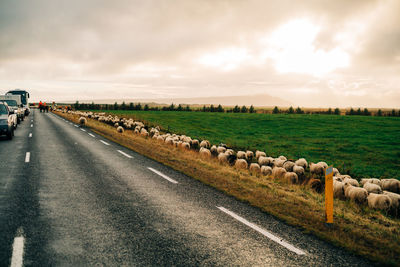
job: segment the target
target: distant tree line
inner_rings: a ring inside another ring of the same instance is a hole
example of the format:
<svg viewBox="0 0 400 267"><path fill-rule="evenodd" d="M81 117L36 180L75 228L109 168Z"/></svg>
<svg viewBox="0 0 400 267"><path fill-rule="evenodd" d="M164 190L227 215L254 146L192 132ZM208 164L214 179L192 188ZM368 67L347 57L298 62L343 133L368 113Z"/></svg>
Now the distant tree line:
<svg viewBox="0 0 400 267"><path fill-rule="evenodd" d="M183 111L212 112L216 112L225 113L223 112L232 113L255 113L256 111L253 105L249 107L245 106L240 107L237 105L232 108L223 108L220 104L217 106L212 105L196 108L192 108L188 105L176 105L172 103L171 105L162 107L158 106L150 106L147 104L142 105L141 103L132 103L126 104L124 101L121 105L116 102L113 104L95 104L94 102L90 103L79 103L77 100L73 107L77 110L132 110L155 111Z"/></svg>
<svg viewBox="0 0 400 267"><path fill-rule="evenodd" d="M241 113L257 113L253 105L249 106L251 107L237 105L232 108L224 107L221 105L212 105L195 108L188 105L178 105L172 104L168 106L150 106L147 104L142 105L141 103L132 103L127 104L124 102L120 104L116 102L113 104L95 104L94 102L90 103L79 103L77 100L73 107L77 110L137 110L150 111L175 111L198 112ZM272 109L272 114L315 114L338 115L343 114L339 108L334 109L330 108L326 110L304 110L300 107L294 108L292 106L287 109L280 109L276 106ZM382 111L380 108L378 111L372 112L366 108L362 109L361 108L355 109L352 108L344 112L345 115L379 116L387 116L400 117L400 110ZM260 110L259 112L266 113L271 113L271 111Z"/></svg>

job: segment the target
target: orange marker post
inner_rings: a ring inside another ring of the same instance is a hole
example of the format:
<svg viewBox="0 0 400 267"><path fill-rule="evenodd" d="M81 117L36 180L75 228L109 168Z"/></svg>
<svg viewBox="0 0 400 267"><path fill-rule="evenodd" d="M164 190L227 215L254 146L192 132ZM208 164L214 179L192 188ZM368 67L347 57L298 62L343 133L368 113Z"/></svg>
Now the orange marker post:
<svg viewBox="0 0 400 267"><path fill-rule="evenodd" d="M328 167L325 172L325 211L326 225L328 226L332 226L333 222L333 167Z"/></svg>

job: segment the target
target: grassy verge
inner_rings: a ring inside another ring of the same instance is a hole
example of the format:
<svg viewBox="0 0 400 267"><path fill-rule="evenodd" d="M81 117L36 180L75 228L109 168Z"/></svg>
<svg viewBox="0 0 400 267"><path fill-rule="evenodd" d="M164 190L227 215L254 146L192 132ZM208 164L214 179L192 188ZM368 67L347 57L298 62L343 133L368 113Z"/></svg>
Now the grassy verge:
<svg viewBox="0 0 400 267"><path fill-rule="evenodd" d="M162 163L218 189L225 193L259 208L275 216L291 225L299 227L307 233L311 233L338 246L345 248L352 252L383 264L394 265L400 265L400 220L388 217L381 213L364 206L360 207L348 201L335 201L335 208L334 212L335 222L334 227L328 229L324 225L324 196L313 192L307 187L295 185L289 185L277 180L269 179L250 175L248 171L238 171L231 167L219 164L214 158L206 159L199 158L198 153L193 151L183 153L180 149L153 140L134 135L130 130L120 135L112 126L89 119L87 126L99 134L126 147ZM79 116L61 113L56 113L77 123Z"/></svg>

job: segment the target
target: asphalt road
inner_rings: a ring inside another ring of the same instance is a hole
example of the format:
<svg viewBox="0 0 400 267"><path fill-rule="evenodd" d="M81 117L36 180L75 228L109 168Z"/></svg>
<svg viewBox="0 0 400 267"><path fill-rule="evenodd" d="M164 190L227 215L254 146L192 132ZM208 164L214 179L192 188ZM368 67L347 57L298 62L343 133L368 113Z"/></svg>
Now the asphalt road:
<svg viewBox="0 0 400 267"><path fill-rule="evenodd" d="M103 138L86 129L78 127L53 114L34 111L19 127L12 142L0 137L0 267L23 262L24 266L194 266L204 265L209 266L372 266L371 262L332 246L283 223L271 216L180 173Z"/></svg>

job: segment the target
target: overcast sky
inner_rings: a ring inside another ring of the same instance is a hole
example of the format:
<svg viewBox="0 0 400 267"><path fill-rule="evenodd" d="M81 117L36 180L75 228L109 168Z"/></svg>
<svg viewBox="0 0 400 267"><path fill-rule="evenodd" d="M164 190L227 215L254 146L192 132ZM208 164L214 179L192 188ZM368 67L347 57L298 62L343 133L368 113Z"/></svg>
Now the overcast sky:
<svg viewBox="0 0 400 267"><path fill-rule="evenodd" d="M54 0L0 0L0 94L12 88L25 88L29 90L34 100L90 100L110 98L135 98L194 97L259 94L263 93L279 97L300 106L400 107L400 1L338 0L320 0L308 1L276 0L183 1L85 0L58 1Z"/></svg>

